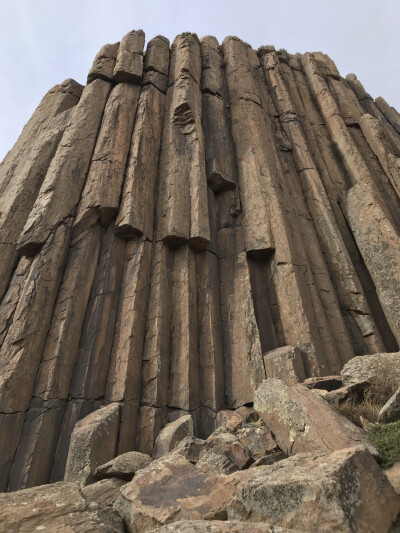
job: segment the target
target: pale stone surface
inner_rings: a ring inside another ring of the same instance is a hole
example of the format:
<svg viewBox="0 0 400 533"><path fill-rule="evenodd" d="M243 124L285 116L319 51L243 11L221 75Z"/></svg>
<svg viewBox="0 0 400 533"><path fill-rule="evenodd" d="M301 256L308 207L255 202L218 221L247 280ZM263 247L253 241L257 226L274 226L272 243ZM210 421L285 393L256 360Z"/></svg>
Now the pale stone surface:
<svg viewBox="0 0 400 533"><path fill-rule="evenodd" d="M143 30L137 30L130 32L123 37L120 43L113 74L114 80L118 83L124 82L136 84L140 84L142 78L143 64L143 49L145 40L145 36Z"/></svg>
<svg viewBox="0 0 400 533"><path fill-rule="evenodd" d="M297 529L301 531L386 532L395 519L399 510L400 500L369 452L360 448L337 451L331 454L300 454L277 463L271 466L257 468L253 477L246 482L227 506L228 519L243 520L254 522L264 521L284 527Z"/></svg>
<svg viewBox="0 0 400 533"><path fill-rule="evenodd" d="M59 533L70 531L76 533L84 533L90 531L95 531L101 533L123 533L124 529L121 517L113 510L109 508L90 503L90 499L85 497L78 484L73 482L67 483L62 482L54 484L42 486L13 493L0 495L0 529L12 533L30 533L34 531L50 531L54 533Z"/></svg>
<svg viewBox="0 0 400 533"><path fill-rule="evenodd" d="M193 435L193 419L191 415L187 415L179 418L175 421L168 424L164 427L157 437L153 452L153 457L158 458L168 453L182 440L186 437Z"/></svg>
<svg viewBox="0 0 400 533"><path fill-rule="evenodd" d="M400 463L396 462L393 466L388 469L384 470L384 472L386 476L390 482L396 493L400 495Z"/></svg>
<svg viewBox="0 0 400 533"><path fill-rule="evenodd" d="M343 416L332 410L322 397L301 385L286 385L280 380L272 378L264 381L256 392L254 406L269 429L273 432L276 442L282 450L289 454L317 451L322 452L331 452L360 445L364 446L379 458L379 454L362 431Z"/></svg>
<svg viewBox="0 0 400 533"><path fill-rule="evenodd" d="M89 71L87 79L87 83L91 82L98 78L103 79L107 81L112 81L115 65L120 42L112 44L104 44L96 55L92 66Z"/></svg>
<svg viewBox="0 0 400 533"><path fill-rule="evenodd" d="M78 481L84 485L94 481L94 471L100 465L113 458L116 450L119 418L119 405L114 403L95 411L86 417L82 419L76 424L71 437L64 479L66 481Z"/></svg>
<svg viewBox="0 0 400 533"><path fill-rule="evenodd" d="M364 382L369 381L375 377L380 375L384 372L397 379L400 386L400 352L393 353L378 353L373 355L369 355L356 357L349 361L342 369L341 376L344 384L348 386Z"/></svg>
<svg viewBox="0 0 400 533"><path fill-rule="evenodd" d="M169 56L170 55L169 48L169 40L162 36L157 36L148 42L144 59L144 66L143 85L152 84L160 91L164 93L166 92L168 84Z"/></svg>
<svg viewBox="0 0 400 533"><path fill-rule="evenodd" d="M119 495L120 488L127 482L125 480L114 477L107 479L103 479L92 484L82 488L82 492L85 498L88 502L95 503L104 506L112 507L112 506Z"/></svg>
<svg viewBox="0 0 400 533"><path fill-rule="evenodd" d="M300 351L298 347L284 346L271 351L263 355L266 378L277 378L287 383L296 383L304 381L305 377L304 369Z"/></svg>
<svg viewBox="0 0 400 533"><path fill-rule="evenodd" d="M99 479L108 478L119 478L125 480L131 480L137 471L149 465L152 461L151 457L145 454L139 452L133 451L118 456L107 463L104 464L97 467L94 473L94 476Z"/></svg>

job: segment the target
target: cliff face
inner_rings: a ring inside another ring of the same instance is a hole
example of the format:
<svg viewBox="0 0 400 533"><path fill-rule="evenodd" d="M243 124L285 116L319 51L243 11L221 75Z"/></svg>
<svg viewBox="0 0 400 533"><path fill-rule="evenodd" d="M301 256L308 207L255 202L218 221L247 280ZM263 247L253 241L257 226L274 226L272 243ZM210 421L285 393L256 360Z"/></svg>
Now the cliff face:
<svg viewBox="0 0 400 533"><path fill-rule="evenodd" d="M136 30L114 45L105 45L96 57L84 88L70 79L48 91L0 169L0 490L14 490L63 479L71 434L76 422L105 404L119 405L115 436L115 456L134 449L150 454L161 427L184 411L193 414L196 435L203 437L214 431L217 411L236 408L253 402L255 389L265 377L263 355L282 346L298 347L305 377L336 374L352 356L397 351L400 338L400 115L382 99L373 100L353 74L343 80L332 61L321 52L291 55L266 46L256 51L235 37L227 37L220 47L215 38L182 33L171 45L163 36L152 39L143 53L144 33Z"/></svg>

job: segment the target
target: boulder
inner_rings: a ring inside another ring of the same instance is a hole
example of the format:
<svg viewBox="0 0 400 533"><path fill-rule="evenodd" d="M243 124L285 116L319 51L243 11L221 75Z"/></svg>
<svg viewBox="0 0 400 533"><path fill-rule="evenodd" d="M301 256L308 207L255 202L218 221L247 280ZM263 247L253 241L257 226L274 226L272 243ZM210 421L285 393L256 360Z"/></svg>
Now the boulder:
<svg viewBox="0 0 400 533"><path fill-rule="evenodd" d="M123 480L116 478L110 478L108 479L103 479L92 484L82 488L82 492L84 496L88 502L93 502L102 505L112 506L119 494L120 488L127 482Z"/></svg>
<svg viewBox="0 0 400 533"><path fill-rule="evenodd" d="M362 382L369 381L383 371L392 375L393 379L397 380L400 386L400 352L395 352L393 353L379 353L371 355L358 356L353 358L347 363L344 366L342 370L341 375L344 385L351 385Z"/></svg>
<svg viewBox="0 0 400 533"><path fill-rule="evenodd" d="M203 520L182 520L162 527L155 530L154 533L230 533L288 533L296 531L264 523L251 523L236 521L221 521L215 520L211 521Z"/></svg>
<svg viewBox="0 0 400 533"><path fill-rule="evenodd" d="M331 454L300 454L269 466L254 469L254 475L242 484L241 488L227 506L228 520L242 520L250 522L265 522L309 532L375 532L387 532L391 524L395 520L400 508L400 499L371 455L367 450L360 447L336 451Z"/></svg>
<svg viewBox="0 0 400 533"><path fill-rule="evenodd" d="M158 458L164 455L170 451L182 440L186 437L194 434L192 415L185 415L166 425L159 434L155 442L153 453L153 458Z"/></svg>
<svg viewBox="0 0 400 533"><path fill-rule="evenodd" d="M144 533L171 522L185 519L196 520L224 520L226 516L226 507L235 494L242 482L250 477L252 470L243 471L227 476L212 472L202 472L184 458L173 453L171 457L167 456L152 462L147 468L138 472L131 482L122 488L119 496L114 505L115 509L120 513L130 533Z"/></svg>
<svg viewBox="0 0 400 533"><path fill-rule="evenodd" d="M331 409L322 397L299 384L289 386L277 379L266 379L256 391L254 405L266 425L271 429L280 448L289 455L301 452L309 452L316 451L329 453L341 449L362 445L369 449L372 454L379 458L379 453L368 440L363 431L337 412Z"/></svg>
<svg viewBox="0 0 400 533"><path fill-rule="evenodd" d="M378 416L378 422L388 423L396 421L400 419L400 386L397 390L380 410Z"/></svg>
<svg viewBox="0 0 400 533"><path fill-rule="evenodd" d="M306 378L300 349L298 347L288 346L284 346L270 351L263 355L264 361L264 365L267 378L277 378L289 383L295 383L302 382Z"/></svg>
<svg viewBox="0 0 400 533"><path fill-rule="evenodd" d="M120 517L112 508L100 506L87 500L81 491L78 483L59 482L54 484L45 485L10 493L0 494L0 530L9 533L30 533L36 531L47 531L53 533L62 533L66 532L83 533L94 531L101 533L124 533L124 527Z"/></svg>
<svg viewBox="0 0 400 533"><path fill-rule="evenodd" d="M118 456L107 463L97 467L94 473L94 476L99 479L110 478L118 478L124 480L131 480L137 471L147 466L152 462L152 458L148 455L136 451L132 451Z"/></svg>
<svg viewBox="0 0 400 533"><path fill-rule="evenodd" d="M80 481L83 485L87 485L95 480L93 474L96 468L110 460L114 457L116 449L119 424L119 404L113 403L99 409L90 414L77 422L71 436L71 438L65 472L64 481Z"/></svg>
<svg viewBox="0 0 400 533"><path fill-rule="evenodd" d="M277 449L277 444L270 431L262 421L251 424L246 424L237 430L236 435L238 439L241 443L249 448L254 458L257 459L263 456L267 453L271 453Z"/></svg>

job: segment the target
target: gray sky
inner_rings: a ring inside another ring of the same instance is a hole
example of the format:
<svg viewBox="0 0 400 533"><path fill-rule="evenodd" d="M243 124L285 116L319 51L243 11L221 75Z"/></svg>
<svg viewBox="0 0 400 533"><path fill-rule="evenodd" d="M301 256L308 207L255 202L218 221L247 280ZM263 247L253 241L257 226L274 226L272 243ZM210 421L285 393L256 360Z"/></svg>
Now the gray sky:
<svg viewBox="0 0 400 533"><path fill-rule="evenodd" d="M42 97L52 86L70 76L83 84L97 50L105 43L119 41L124 34L133 29L143 28L147 41L159 33L171 39L183 31L195 32L200 36L215 35L221 42L226 35L236 35L257 48L270 43L278 49L282 47L292 53L322 50L333 59L342 75L354 72L373 97L382 96L393 106L400 110L399 84L400 80L400 0L185 0L63 0L0 0L0 49L1 65L0 88L0 161L12 146Z"/></svg>

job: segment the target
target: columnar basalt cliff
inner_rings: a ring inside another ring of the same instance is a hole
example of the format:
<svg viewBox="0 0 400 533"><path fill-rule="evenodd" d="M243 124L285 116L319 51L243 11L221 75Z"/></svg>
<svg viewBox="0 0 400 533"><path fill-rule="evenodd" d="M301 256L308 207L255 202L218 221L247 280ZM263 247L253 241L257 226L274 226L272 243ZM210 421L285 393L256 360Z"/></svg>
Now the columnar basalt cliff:
<svg viewBox="0 0 400 533"><path fill-rule="evenodd" d="M107 406L107 442L113 457L134 450L151 454L160 429L184 413L193 415L195 436L204 438L214 431L219 411L253 404L255 389L273 372L272 350L291 346L297 365L295 380L338 373L353 356L398 351L400 336L400 115L380 97L375 102L352 73L343 79L330 58L320 52L292 55L267 45L256 51L236 37L227 37L221 46L213 36L200 39L194 34L182 33L171 44L161 35L151 40L144 51L145 36L141 30L128 33L119 43L104 46L96 56L85 87L69 79L48 91L0 168L0 491L9 491L63 480L73 431L84 417Z"/></svg>

